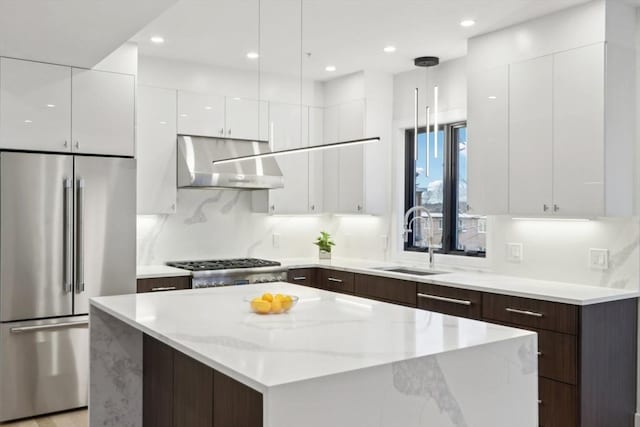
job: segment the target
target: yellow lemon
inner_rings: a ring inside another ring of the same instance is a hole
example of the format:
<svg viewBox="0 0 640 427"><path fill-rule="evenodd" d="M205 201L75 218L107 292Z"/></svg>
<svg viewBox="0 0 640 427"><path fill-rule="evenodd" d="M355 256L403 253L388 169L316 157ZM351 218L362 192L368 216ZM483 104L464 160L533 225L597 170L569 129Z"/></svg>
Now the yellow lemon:
<svg viewBox="0 0 640 427"><path fill-rule="evenodd" d="M274 299L272 303L271 304L271 312L274 313L280 313L283 311L283 307L282 302L280 299Z"/></svg>
<svg viewBox="0 0 640 427"><path fill-rule="evenodd" d="M273 298L275 299L273 300L278 300L282 301L284 297L282 294L276 294Z"/></svg>
<svg viewBox="0 0 640 427"><path fill-rule="evenodd" d="M268 293L264 293L261 299L266 301L271 302L273 301L273 297L272 294Z"/></svg>
<svg viewBox="0 0 640 427"><path fill-rule="evenodd" d="M251 307L254 312L261 314L266 314L270 312L271 310L271 304L270 302L260 298L254 298L251 302Z"/></svg>
<svg viewBox="0 0 640 427"><path fill-rule="evenodd" d="M292 307L293 303L293 299L289 295L285 295L282 300L282 308L286 311L287 311Z"/></svg>

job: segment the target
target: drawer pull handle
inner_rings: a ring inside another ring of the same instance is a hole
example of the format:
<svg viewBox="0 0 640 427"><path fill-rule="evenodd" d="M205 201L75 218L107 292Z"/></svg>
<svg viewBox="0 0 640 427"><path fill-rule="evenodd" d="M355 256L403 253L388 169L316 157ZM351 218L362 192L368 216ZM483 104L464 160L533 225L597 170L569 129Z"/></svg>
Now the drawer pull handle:
<svg viewBox="0 0 640 427"><path fill-rule="evenodd" d="M174 286L168 286L166 287L157 287L151 288L152 293L153 292L162 291L176 290L177 288Z"/></svg>
<svg viewBox="0 0 640 427"><path fill-rule="evenodd" d="M34 332L51 330L69 328L85 327L88 326L88 320L81 321L76 321L60 323L55 324L39 325L10 328L10 333L15 333Z"/></svg>
<svg viewBox="0 0 640 427"><path fill-rule="evenodd" d="M418 297L428 299L452 303L461 305L470 306L472 305L472 302L467 300L463 300L444 297L426 294L418 293Z"/></svg>
<svg viewBox="0 0 640 427"><path fill-rule="evenodd" d="M543 401L542 403L542 400L538 400L538 404L541 405L542 405Z"/></svg>
<svg viewBox="0 0 640 427"><path fill-rule="evenodd" d="M543 355L543 353L539 351L538 350L537 355L538 357L542 357Z"/></svg>
<svg viewBox="0 0 640 427"><path fill-rule="evenodd" d="M521 310L512 308L505 308L506 311L510 313L520 314L530 316L541 318L543 317L543 314L541 313L525 310Z"/></svg>
<svg viewBox="0 0 640 427"><path fill-rule="evenodd" d="M332 277L328 277L328 281L339 283L343 283L343 280L334 278Z"/></svg>
<svg viewBox="0 0 640 427"><path fill-rule="evenodd" d="M306 280L306 276L299 276L297 277L293 277L293 280L299 281L300 280Z"/></svg>

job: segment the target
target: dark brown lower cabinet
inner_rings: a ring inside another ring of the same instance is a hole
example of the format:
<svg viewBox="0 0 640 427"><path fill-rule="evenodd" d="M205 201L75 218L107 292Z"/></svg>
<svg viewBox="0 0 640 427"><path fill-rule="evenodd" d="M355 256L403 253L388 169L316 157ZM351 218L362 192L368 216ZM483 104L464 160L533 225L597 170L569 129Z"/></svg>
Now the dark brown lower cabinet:
<svg viewBox="0 0 640 427"><path fill-rule="evenodd" d="M417 283L417 307L421 309L462 317L474 319L480 319L482 310L482 293L475 291L423 283Z"/></svg>
<svg viewBox="0 0 640 427"><path fill-rule="evenodd" d="M416 283L411 281L402 280L375 276L355 274L354 295L407 306L415 307L416 303Z"/></svg>
<svg viewBox="0 0 640 427"><path fill-rule="evenodd" d="M313 268L301 268L297 269L292 269L288 271L287 277L287 281L290 283L306 286L313 287L318 287L317 278L317 269Z"/></svg>
<svg viewBox="0 0 640 427"><path fill-rule="evenodd" d="M262 394L172 348L145 334L143 340L143 427L263 427L263 402Z"/></svg>
<svg viewBox="0 0 640 427"><path fill-rule="evenodd" d="M137 280L137 293L165 291L188 289L191 289L191 276L177 276L175 277L164 277L140 279Z"/></svg>
<svg viewBox="0 0 640 427"><path fill-rule="evenodd" d="M539 378L539 427L572 427L578 425L577 412L577 387L560 382L543 378Z"/></svg>

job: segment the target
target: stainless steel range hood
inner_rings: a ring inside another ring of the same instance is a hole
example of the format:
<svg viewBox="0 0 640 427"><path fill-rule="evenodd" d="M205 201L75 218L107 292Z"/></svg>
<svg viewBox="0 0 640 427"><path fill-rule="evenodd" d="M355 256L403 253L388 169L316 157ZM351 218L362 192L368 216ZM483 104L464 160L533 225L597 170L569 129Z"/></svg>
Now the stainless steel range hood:
<svg viewBox="0 0 640 427"><path fill-rule="evenodd" d="M258 154L271 152L267 141L259 141L182 135L178 135L177 150L178 160L178 188L227 188L252 190L257 189L271 189L284 187L284 179L276 160L272 158L251 159L225 164L213 164L214 160Z"/></svg>

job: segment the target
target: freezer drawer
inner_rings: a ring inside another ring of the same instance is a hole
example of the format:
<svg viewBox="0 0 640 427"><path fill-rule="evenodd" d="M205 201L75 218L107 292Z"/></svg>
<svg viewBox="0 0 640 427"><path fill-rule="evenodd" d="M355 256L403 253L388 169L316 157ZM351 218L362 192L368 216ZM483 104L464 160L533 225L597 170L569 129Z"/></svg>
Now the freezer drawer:
<svg viewBox="0 0 640 427"><path fill-rule="evenodd" d="M58 319L3 323L0 327L0 422L52 412L86 406L88 401L88 353L89 349L87 321L89 316L76 316Z"/></svg>

